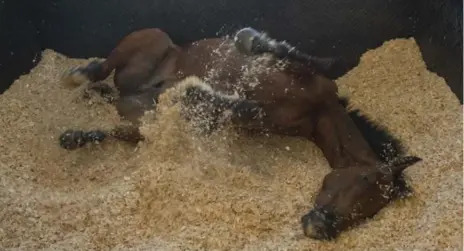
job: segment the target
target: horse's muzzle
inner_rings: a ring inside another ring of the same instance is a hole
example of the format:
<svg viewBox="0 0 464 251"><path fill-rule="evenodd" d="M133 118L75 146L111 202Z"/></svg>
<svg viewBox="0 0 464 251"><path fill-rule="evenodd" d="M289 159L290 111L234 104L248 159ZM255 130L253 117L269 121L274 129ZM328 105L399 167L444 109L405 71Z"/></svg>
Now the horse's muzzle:
<svg viewBox="0 0 464 251"><path fill-rule="evenodd" d="M325 212L319 210L313 209L307 214L302 217L301 220L302 225L304 234L308 237L313 239L322 240L330 240L336 238L337 232L335 226L334 218L331 213Z"/></svg>

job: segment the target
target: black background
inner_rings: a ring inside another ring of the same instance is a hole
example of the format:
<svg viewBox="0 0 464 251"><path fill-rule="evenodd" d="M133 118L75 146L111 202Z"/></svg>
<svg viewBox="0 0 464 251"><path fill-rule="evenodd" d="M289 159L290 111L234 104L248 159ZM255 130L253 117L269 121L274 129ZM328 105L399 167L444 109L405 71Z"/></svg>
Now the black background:
<svg viewBox="0 0 464 251"><path fill-rule="evenodd" d="M463 78L462 67L462 0L338 0L287 0L283 1L255 0L135 0L128 1L116 0L43 0L39 1L15 0L2 0L0 4L0 93L7 89L19 75L27 73L40 59L41 49L49 48L68 56L81 58L92 57L105 57L121 38L132 31L143 28L157 27L167 31L176 43L180 44L202 38L228 34L245 25L268 31L274 38L286 40L303 50L314 55L343 57L350 62L345 71L355 66L358 62L360 55L368 49L377 47L387 40L402 37L415 37L420 47L428 68L443 77L462 103Z"/></svg>

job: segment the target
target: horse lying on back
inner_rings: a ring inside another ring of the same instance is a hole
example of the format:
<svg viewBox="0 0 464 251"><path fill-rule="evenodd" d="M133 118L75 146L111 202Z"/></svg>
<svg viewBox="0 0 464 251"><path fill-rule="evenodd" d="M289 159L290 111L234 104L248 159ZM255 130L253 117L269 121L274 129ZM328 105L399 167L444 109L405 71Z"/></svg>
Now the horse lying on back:
<svg viewBox="0 0 464 251"><path fill-rule="evenodd" d="M74 69L66 74L66 81L76 83L88 82L105 95L111 92L108 86L96 83L105 79L115 70L114 84L120 94L114 105L121 117L131 122L131 126L119 126L108 132L97 130L85 132L78 130L69 130L60 135L60 145L69 150L84 146L87 142L102 141L108 135L124 141L137 142L144 139L138 129L140 118L146 110L153 110L160 94L169 88L184 85L181 99L184 107L207 107L202 111L209 115L212 122L204 125L205 133L218 127L218 117L228 110L230 121L237 127L254 132L263 132L289 136L303 137L314 142L322 151L332 169L324 179L313 209L301 219L304 233L313 239L333 239L341 232L373 216L392 201L411 192L402 177L403 170L422 159L414 156L405 156L399 141L382 128L374 124L357 111L347 112L348 100L338 96L338 89L335 82L326 77L334 65L335 61L310 56L282 42L276 41L250 28L246 28L237 33L233 40L225 37L199 40L182 46L175 45L166 33L158 29L146 29L134 32L122 39L104 62L93 61L86 66ZM187 119L202 117L194 113L185 113Z"/></svg>

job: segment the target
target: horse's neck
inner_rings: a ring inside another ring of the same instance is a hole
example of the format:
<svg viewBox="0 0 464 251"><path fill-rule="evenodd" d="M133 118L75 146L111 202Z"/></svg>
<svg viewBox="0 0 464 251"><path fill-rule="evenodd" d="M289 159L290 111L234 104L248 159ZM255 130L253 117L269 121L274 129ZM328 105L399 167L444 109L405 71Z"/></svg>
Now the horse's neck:
<svg viewBox="0 0 464 251"><path fill-rule="evenodd" d="M314 133L315 142L322 151L332 168L338 168L370 166L374 166L377 161L377 157L371 148L345 110L340 104L333 102L335 103L328 104L319 114Z"/></svg>

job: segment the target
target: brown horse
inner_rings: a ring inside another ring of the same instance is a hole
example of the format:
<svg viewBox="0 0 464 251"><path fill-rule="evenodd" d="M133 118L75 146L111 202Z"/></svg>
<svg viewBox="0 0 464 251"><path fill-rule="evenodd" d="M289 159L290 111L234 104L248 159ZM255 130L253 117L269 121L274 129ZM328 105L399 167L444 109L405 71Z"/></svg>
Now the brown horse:
<svg viewBox="0 0 464 251"><path fill-rule="evenodd" d="M248 27L237 33L233 39L226 37L205 39L181 46L175 45L166 33L158 29L147 29L134 32L125 37L103 62L92 62L86 66L74 69L66 74L66 80L77 83L88 82L106 95L110 90L108 86L95 84L106 78L115 69L114 83L119 92L119 99L115 100L117 110L122 117L131 122L132 126L118 127L109 132L69 130L60 135L60 145L66 149L75 149L93 141L101 141L108 135L127 141L136 142L144 139L138 130L139 120L144 111L154 109L159 96L168 88L187 83L181 99L185 107L202 105L213 118L211 123L204 126L206 132L214 130L218 122L214 118L230 110L230 121L239 128L256 132L265 132L290 136L304 137L314 142L321 149L333 170L326 176L316 199L314 209L301 218L304 234L315 239L333 239L342 231L376 214L390 202L411 192L402 177L402 170L422 159L414 156L404 156L400 142L382 128L374 124L357 111L347 111L348 100L338 96L336 83L325 76L336 66L336 61L309 56L283 42L276 41ZM182 81L196 75L202 81Z"/></svg>

